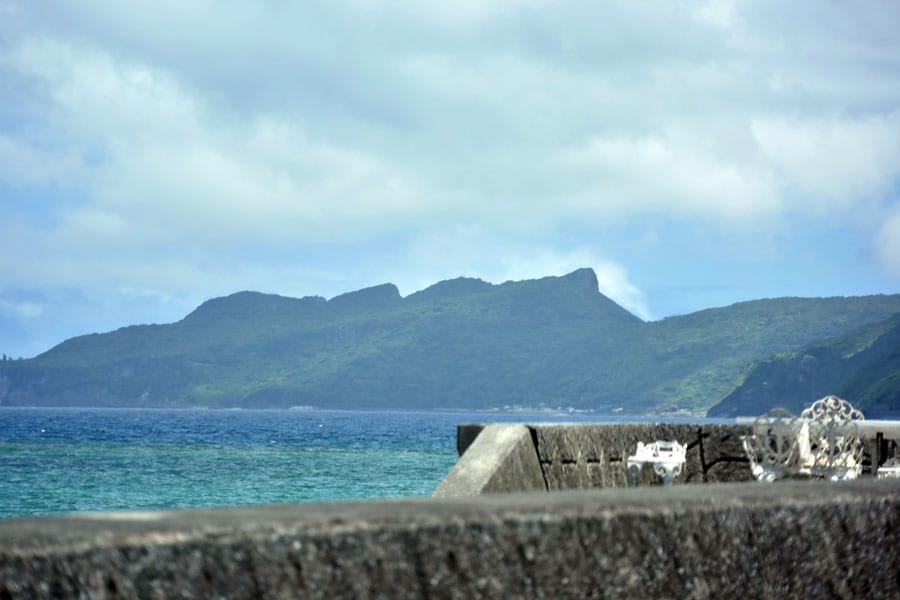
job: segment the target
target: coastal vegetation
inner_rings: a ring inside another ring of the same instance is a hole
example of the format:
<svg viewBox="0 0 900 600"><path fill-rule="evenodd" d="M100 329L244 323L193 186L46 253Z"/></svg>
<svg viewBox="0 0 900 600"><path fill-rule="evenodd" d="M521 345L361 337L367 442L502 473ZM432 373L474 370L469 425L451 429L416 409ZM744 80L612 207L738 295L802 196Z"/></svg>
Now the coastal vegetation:
<svg viewBox="0 0 900 600"><path fill-rule="evenodd" d="M790 298L756 300L645 323L600 293L593 270L582 269L565 276L492 285L481 280L465 278L444 281L404 298L390 283L326 299L320 297L292 298L246 291L207 301L176 324L130 326L108 333L75 337L30 360L0 362L0 405L277 407L306 406L325 408L485 409L507 406L556 407L648 413L703 413L732 391L740 376L749 381L746 365L871 327L886 327L885 320L900 312L900 295L816 299ZM867 388L871 402L880 402L882 392Z"/></svg>
<svg viewBox="0 0 900 600"><path fill-rule="evenodd" d="M831 393L849 399L870 417L900 415L900 313L884 321L863 326L849 334L824 340L790 353L776 355L751 363L740 376L733 390L708 411L710 416L726 417L759 413L776 406L798 413L812 401Z"/></svg>

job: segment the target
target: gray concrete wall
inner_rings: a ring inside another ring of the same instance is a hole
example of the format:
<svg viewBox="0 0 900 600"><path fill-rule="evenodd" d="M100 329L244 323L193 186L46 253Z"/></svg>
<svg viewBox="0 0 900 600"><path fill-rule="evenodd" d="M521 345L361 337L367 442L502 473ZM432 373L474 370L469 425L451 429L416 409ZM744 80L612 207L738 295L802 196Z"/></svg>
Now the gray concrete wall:
<svg viewBox="0 0 900 600"><path fill-rule="evenodd" d="M750 480L750 472L740 441L740 436L750 432L746 426L678 424L626 423L604 424L538 424L530 426L542 469L550 491L604 487L626 487L626 459L635 452L638 442L652 442L658 440L677 441L687 447L686 460L679 482L692 483Z"/></svg>
<svg viewBox="0 0 900 600"><path fill-rule="evenodd" d="M749 481L753 478L740 438L751 433L751 424L594 423L537 423L528 425L494 424L490 439L496 439L503 427L527 428L530 433L532 452L536 453L546 491L626 487L626 459L636 451L637 443L660 440L677 441L687 447L686 462L677 483L713 483ZM859 423L859 433L866 440L863 475L871 475L873 465L879 465L896 452L900 438L900 422L873 421ZM463 424L458 427L458 448L461 454L460 463L490 465L500 470L507 468L497 458L504 455L487 438L482 439L480 432L486 427L480 424ZM456 494L528 491L535 489L533 475L528 478L494 476L495 487L478 489L459 477L466 471L453 469L437 490L453 489ZM655 483L655 478L646 473L641 483ZM529 451L519 447L520 454L527 455Z"/></svg>
<svg viewBox="0 0 900 600"><path fill-rule="evenodd" d="M750 470L739 437L750 432L749 425L621 423L557 424L536 423L532 424L493 424L491 438L481 438L485 424L463 424L458 427L458 448L461 454L460 461L440 485L435 495L444 497L446 490L455 490L454 494L529 491L534 489L533 476L523 485L523 480L516 477L494 477L498 484L489 490L471 485L464 476L469 469L460 465L476 464L501 469L505 468L499 458L507 453L496 448L491 440L496 439L504 428L527 429L531 436L521 436L517 439L530 441L530 449L520 449L521 454L536 454L544 489L551 491L598 488L626 487L626 458L635 452L638 441L649 442L660 440L677 441L687 446L686 462L678 483L705 483L751 480ZM649 483L652 477L645 477L644 482Z"/></svg>
<svg viewBox="0 0 900 600"><path fill-rule="evenodd" d="M547 491L535 446L532 441L531 432L526 426L514 424L493 424L483 428L451 471L434 492L434 497L447 497L468 496L509 491Z"/></svg>
<svg viewBox="0 0 900 600"><path fill-rule="evenodd" d="M868 480L841 483L795 482L767 485L742 483L479 496L467 498L296 505L150 513L130 513L0 521L0 598L423 598L898 598L900 589L900 480Z"/></svg>

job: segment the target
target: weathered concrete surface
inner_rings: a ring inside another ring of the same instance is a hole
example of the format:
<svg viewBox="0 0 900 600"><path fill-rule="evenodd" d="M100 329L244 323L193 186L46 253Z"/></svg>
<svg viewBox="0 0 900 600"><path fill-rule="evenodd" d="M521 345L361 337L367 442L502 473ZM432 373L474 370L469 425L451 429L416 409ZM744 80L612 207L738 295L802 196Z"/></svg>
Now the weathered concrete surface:
<svg viewBox="0 0 900 600"><path fill-rule="evenodd" d="M900 480L860 480L852 482L789 482L773 485L747 483L480 496L476 498L278 506L0 521L0 598L142 597L366 598L898 598L900 589Z"/></svg>
<svg viewBox="0 0 900 600"><path fill-rule="evenodd" d="M638 441L675 440L687 446L686 463L678 483L744 481L752 479L749 468L739 437L750 432L748 425L627 423L538 423L525 425L530 430L546 485L550 491L604 487L623 487L627 486L626 469L626 458L635 452ZM457 446L461 457L486 424L462 424L458 426ZM647 470L640 483L656 483L657 478ZM517 488L509 488L504 491L525 491ZM451 472L447 479L455 478L458 474Z"/></svg>
<svg viewBox="0 0 900 600"><path fill-rule="evenodd" d="M484 427L465 451L449 474L436 489L433 495L437 497L452 497L516 491L543 491L547 489L529 428L518 424L494 424Z"/></svg>
<svg viewBox="0 0 900 600"><path fill-rule="evenodd" d="M635 424L618 423L614 424L537 424L532 426L535 433L536 447L549 490L580 489L598 487L627 487L626 466L627 457L635 452L638 441L651 442L658 440L677 441L687 446L686 461L679 482L702 481L702 466L699 453L699 437L698 426L686 424Z"/></svg>
<svg viewBox="0 0 900 600"><path fill-rule="evenodd" d="M720 482L747 481L752 480L752 476L747 458L742 443L742 437L751 433L751 427L736 425L704 424L699 428L700 440L699 451L703 473L702 480L709 483Z"/></svg>
<svg viewBox="0 0 900 600"><path fill-rule="evenodd" d="M687 447L685 464L681 475L677 481L681 483L694 483L751 480L751 475L739 436L749 433L749 427L740 425L641 423L594 423L590 424L531 424L540 461L549 490L578 489L597 487L625 487L627 483L626 473L627 457L635 452L638 442L677 441ZM652 476L645 483L656 481Z"/></svg>
<svg viewBox="0 0 900 600"><path fill-rule="evenodd" d="M652 442L658 440L677 441L687 446L686 462L677 483L714 483L752 480L751 472L740 438L751 433L750 423L726 424L702 423L536 423L525 425L530 431L547 489L551 491L627 486L627 457L635 452L638 442ZM860 435L866 440L863 461L863 475L871 475L873 463L876 467L897 452L900 439L900 422L864 421L858 424ZM458 427L458 448L461 456L485 426L481 424L463 424ZM638 484L656 483L657 479L647 466ZM508 479L502 491L524 491L529 488L515 487L514 479ZM492 452L487 446L480 445L480 455ZM454 479L459 473L451 472L446 480Z"/></svg>

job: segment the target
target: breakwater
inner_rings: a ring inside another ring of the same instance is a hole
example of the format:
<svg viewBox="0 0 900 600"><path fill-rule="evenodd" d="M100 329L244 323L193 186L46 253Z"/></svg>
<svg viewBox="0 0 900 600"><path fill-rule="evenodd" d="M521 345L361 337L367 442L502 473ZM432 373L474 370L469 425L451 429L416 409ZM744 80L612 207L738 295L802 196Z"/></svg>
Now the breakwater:
<svg viewBox="0 0 900 600"><path fill-rule="evenodd" d="M687 453L697 468L685 468L684 479L705 484L622 488L618 471L625 457L613 452L628 436L649 434L651 439L678 436L680 430L631 429L586 433L561 424L547 428L518 425L519 430L501 436L503 457L491 472L504 474L510 465L532 478L536 491L334 504L300 504L172 511L93 514L0 521L0 598L126 597L419 598L752 597L899 597L900 583L900 480L867 478L837 483L814 481L712 483L712 478L747 467L713 458L737 441L727 437L715 451L709 441L738 431L690 429L701 436ZM480 457L476 445L490 440L478 426L460 428L461 460L453 472ZM606 489L563 489L599 483ZM606 442L588 442L603 433L609 436ZM879 444L892 439L882 429Z"/></svg>
<svg viewBox="0 0 900 600"><path fill-rule="evenodd" d="M752 481L751 471L741 440L753 431L750 424L596 423L572 424L537 423L533 424L463 424L458 427L457 448L461 459L434 492L435 497L453 497L505 492L544 491L627 487L626 458L634 453L638 443L659 440L677 441L686 447L684 467L677 481L681 483L719 483ZM880 421L863 421L856 426L863 444L862 475L868 476L897 451L900 444L900 422Z"/></svg>

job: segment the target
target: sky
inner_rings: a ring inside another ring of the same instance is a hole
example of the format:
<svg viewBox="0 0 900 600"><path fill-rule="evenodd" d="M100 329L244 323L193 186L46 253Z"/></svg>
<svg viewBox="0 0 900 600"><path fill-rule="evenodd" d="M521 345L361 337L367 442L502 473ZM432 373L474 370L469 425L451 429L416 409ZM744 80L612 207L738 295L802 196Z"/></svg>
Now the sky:
<svg viewBox="0 0 900 600"><path fill-rule="evenodd" d="M82 0L75 2L0 0L0 353L29 358L72 336L135 324L175 322L207 299L243 290L324 298L391 281L405 296L441 280L467 275L495 283L562 274L587 266L598 274L599 290L646 321L763 297L900 293L900 3L893 1L622 2L518 0L331 0L327 2L179 0Z"/></svg>

